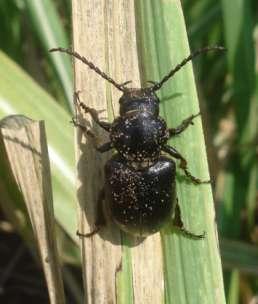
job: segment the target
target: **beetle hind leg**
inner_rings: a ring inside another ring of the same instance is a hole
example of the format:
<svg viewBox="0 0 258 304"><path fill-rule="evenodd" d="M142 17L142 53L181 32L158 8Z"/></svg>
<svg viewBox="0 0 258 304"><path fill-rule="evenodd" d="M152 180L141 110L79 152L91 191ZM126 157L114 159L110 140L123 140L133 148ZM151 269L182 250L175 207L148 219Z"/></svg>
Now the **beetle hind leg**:
<svg viewBox="0 0 258 304"><path fill-rule="evenodd" d="M205 236L205 232L204 232L201 234L196 234L189 231L185 228L181 217L181 213L180 209L177 198L176 200L176 206L175 206L173 222L172 224L174 228L185 236L190 238L193 239L203 239Z"/></svg>

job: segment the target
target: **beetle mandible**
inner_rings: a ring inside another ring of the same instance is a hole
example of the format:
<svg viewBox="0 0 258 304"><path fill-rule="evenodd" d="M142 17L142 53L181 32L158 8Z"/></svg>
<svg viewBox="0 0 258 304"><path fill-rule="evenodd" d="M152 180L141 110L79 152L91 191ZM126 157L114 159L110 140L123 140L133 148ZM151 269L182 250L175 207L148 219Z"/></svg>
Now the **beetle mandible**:
<svg viewBox="0 0 258 304"><path fill-rule="evenodd" d="M105 185L99 196L98 205L98 214L94 230L87 234L77 233L81 236L91 236L99 231L100 227L105 225L107 216L111 218L118 226L122 230L135 236L145 237L158 231L172 218L174 227L189 237L202 238L205 234L197 235L185 229L181 217L175 189L176 164L172 159L162 154L165 153L181 162L179 167L183 170L187 178L195 184L208 183L210 181L202 181L194 176L189 172L185 158L173 147L167 145L167 141L174 136L183 132L200 113L191 116L186 119L176 128L167 128L166 122L159 116L159 99L155 92L159 90L167 81L189 61L195 57L205 52L217 50L221 51L226 49L220 46L214 46L200 49L192 53L166 75L158 82L152 82L151 86L143 88L127 88L126 86L129 82L119 84L84 57L69 49L57 48L49 50L53 52L58 51L71 55L80 60L123 93L119 100L120 106L120 115L111 123L99 120L97 111L89 107L80 100L78 92L74 93L76 104L86 112L90 114L93 120L102 128L109 133L110 141L95 148L102 153L114 149L118 152L105 164ZM95 139L95 135L86 127L73 118L74 125L81 128L85 133Z"/></svg>

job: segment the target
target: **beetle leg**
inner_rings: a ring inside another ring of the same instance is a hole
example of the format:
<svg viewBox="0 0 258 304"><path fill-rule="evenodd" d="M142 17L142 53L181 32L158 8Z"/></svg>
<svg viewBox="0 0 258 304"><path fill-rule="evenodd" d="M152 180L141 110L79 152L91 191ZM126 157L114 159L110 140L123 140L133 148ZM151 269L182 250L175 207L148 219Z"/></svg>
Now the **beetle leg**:
<svg viewBox="0 0 258 304"><path fill-rule="evenodd" d="M210 181L203 181L198 178L195 177L191 174L187 168L187 162L185 158L174 148L170 146L166 145L162 147L162 150L170 155L175 158L180 160L180 167L184 172L187 177L195 184L201 184L210 183Z"/></svg>
<svg viewBox="0 0 258 304"><path fill-rule="evenodd" d="M82 132L86 134L86 136L88 136L95 139L96 137L95 135L90 129L83 125L79 123L75 117L72 117L72 121L70 122L75 126L73 127L77 127L80 128Z"/></svg>
<svg viewBox="0 0 258 304"><path fill-rule="evenodd" d="M201 239L205 237L205 232L199 235L200 234L195 234L191 232L186 229L185 228L182 219L181 214L180 207L178 203L178 199L176 199L176 204L174 212L173 224L172 225L180 232L187 237L189 237L195 239Z"/></svg>
<svg viewBox="0 0 258 304"><path fill-rule="evenodd" d="M158 83L157 81L148 80L147 83L153 84L154 85Z"/></svg>
<svg viewBox="0 0 258 304"><path fill-rule="evenodd" d="M127 81L121 84L119 84L123 87L125 87L127 84L132 83L132 80L128 81Z"/></svg>
<svg viewBox="0 0 258 304"><path fill-rule="evenodd" d="M200 111L198 114L192 115L184 120L182 122L178 127L174 128L170 128L168 129L169 133L169 137L172 137L181 133L190 125L192 125L194 124L193 121L194 118L200 115Z"/></svg>
<svg viewBox="0 0 258 304"><path fill-rule="evenodd" d="M80 100L79 95L80 91L76 91L78 92L74 92L74 101L75 105L77 105L83 109L85 113L89 113L93 120L101 127L108 132L110 132L111 125L112 124L107 122L99 120L98 115L98 111L93 108L88 107L85 103Z"/></svg>
<svg viewBox="0 0 258 304"><path fill-rule="evenodd" d="M77 122L75 118L72 118L72 122L75 127L79 127L82 131L82 132L86 134L86 136L89 136L93 141L94 146L96 150L102 153L106 152L112 149L113 147L111 142L104 143L103 145L99 146L97 144L97 138L96 136L90 129L83 125Z"/></svg>
<svg viewBox="0 0 258 304"><path fill-rule="evenodd" d="M103 153L108 151L112 149L113 147L113 146L112 142L106 142L108 143L104 143L103 145L96 147L95 147L98 152Z"/></svg>
<svg viewBox="0 0 258 304"><path fill-rule="evenodd" d="M98 197L97 204L97 214L96 219L93 230L90 232L85 234L78 231L75 233L80 237L87 237L85 238L91 237L99 232L106 224L106 222L103 210L103 202L105 198L105 194L104 187L100 192Z"/></svg>

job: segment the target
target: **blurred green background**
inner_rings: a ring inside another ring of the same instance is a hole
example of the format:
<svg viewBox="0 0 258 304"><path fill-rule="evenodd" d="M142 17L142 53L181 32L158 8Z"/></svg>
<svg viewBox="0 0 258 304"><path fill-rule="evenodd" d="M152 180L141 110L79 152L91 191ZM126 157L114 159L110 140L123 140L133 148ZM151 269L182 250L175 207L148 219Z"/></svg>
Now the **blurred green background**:
<svg viewBox="0 0 258 304"><path fill-rule="evenodd" d="M202 56L193 62L204 127L210 171L212 178L223 265L227 303L257 303L258 291L258 254L257 250L258 236L257 171L258 50L258 2L254 0L182 0L183 7L190 46L192 50L209 45L221 45L227 47L228 53ZM69 122L72 115L72 66L68 56L61 56L58 60L47 51L52 47L71 45L71 0L0 0L0 118L15 113L22 113L32 118L45 120L50 148L51 165L53 170L53 186L56 218L58 222L59 244L66 267L64 272L66 288L72 303L80 298L80 277L77 271L80 264L78 249L74 241L75 221L74 170L73 129ZM10 297L8 288L22 290L25 297L32 293L38 291L44 304L45 296L40 290L42 277L37 279L37 289L35 286L34 273L17 265L28 258L23 248L23 243L14 233L14 229L18 230L23 240L29 240L31 233L17 215L17 210L26 217L23 206L11 199L12 206L6 206L6 201L0 198L1 213L0 224L0 254L12 261L18 255L15 271L11 272L7 280L4 276L7 260L3 259L0 265L0 297ZM0 183L7 188L3 171L0 175Z"/></svg>

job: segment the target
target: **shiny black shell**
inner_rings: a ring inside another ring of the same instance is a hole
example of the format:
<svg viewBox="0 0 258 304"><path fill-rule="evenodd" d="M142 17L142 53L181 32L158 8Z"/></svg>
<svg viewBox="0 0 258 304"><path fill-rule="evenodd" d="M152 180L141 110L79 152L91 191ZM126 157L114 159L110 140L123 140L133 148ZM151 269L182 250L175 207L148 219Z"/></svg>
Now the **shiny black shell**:
<svg viewBox="0 0 258 304"><path fill-rule="evenodd" d="M108 161L105 167L105 188L106 198L105 207L106 211L115 223L119 226L121 230L134 235L143 237L156 232L160 230L163 225L170 219L173 207L175 196L175 175L176 169L174 161L164 156L162 156L153 164L141 170L137 170L129 165L127 161L118 154L116 154Z"/></svg>
<svg viewBox="0 0 258 304"><path fill-rule="evenodd" d="M160 102L158 97L154 92L141 89L129 89L124 92L124 94L120 97L119 101L120 107L119 113L120 111L120 116L123 116L130 112L137 110L138 111L143 111L148 112L155 116L159 116L159 104Z"/></svg>
<svg viewBox="0 0 258 304"><path fill-rule="evenodd" d="M167 129L166 122L160 117L146 111L133 110L114 120L110 133L110 138L114 148L126 159L129 161L141 162L154 161L159 157L162 146L166 143L169 137Z"/></svg>

